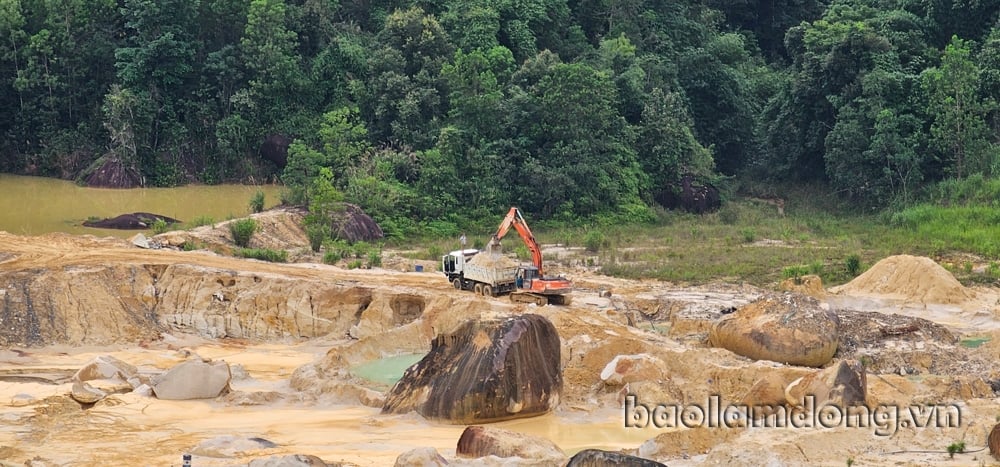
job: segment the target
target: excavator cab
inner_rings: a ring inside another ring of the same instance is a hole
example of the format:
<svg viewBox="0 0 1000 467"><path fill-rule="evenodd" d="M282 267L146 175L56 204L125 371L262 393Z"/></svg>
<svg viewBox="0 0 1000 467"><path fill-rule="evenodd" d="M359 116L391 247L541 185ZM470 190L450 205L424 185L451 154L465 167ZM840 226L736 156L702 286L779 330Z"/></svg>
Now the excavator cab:
<svg viewBox="0 0 1000 467"><path fill-rule="evenodd" d="M522 266L517 269L518 288L531 289L534 280L541 278L537 268L533 266Z"/></svg>

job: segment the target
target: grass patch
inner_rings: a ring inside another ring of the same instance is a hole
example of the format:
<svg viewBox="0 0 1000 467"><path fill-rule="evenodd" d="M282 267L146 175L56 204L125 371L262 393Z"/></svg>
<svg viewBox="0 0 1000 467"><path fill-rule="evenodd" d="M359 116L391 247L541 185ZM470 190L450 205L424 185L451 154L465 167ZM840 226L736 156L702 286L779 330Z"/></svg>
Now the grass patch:
<svg viewBox="0 0 1000 467"><path fill-rule="evenodd" d="M284 250L278 250L263 248L240 248L235 251L236 255L237 256L245 258L256 259L271 262L287 262L288 253Z"/></svg>
<svg viewBox="0 0 1000 467"><path fill-rule="evenodd" d="M199 227L207 225L214 225L214 219L210 216L205 215L201 215L193 219L190 223L190 227L193 228Z"/></svg>
<svg viewBox="0 0 1000 467"><path fill-rule="evenodd" d="M528 220L540 244L570 244L587 257L580 264L597 266L602 274L633 279L657 279L679 283L702 284L717 281L741 282L768 287L789 276L788 267L796 268L792 277L815 273L821 277L826 287L846 283L859 275L875 262L892 255L907 254L930 257L948 268L963 284L1000 282L1000 210L988 205L968 204L991 198L989 194L1000 191L1000 183L983 183L983 194L962 186L946 186L940 190L953 197L891 213L858 213L819 186L783 188L777 192L785 201L784 217L773 206L748 198L732 197L719 212L699 216L681 212L659 210L654 223L568 225ZM451 229L439 229L444 236L420 236L389 240L393 248L412 250L411 258L438 260L440 255L460 248L457 235L451 236ZM530 255L514 232L503 238L504 252L516 254L521 262L530 261ZM488 240L494 231L489 228L503 217L499 211L492 222L481 222L482 228L465 230L470 243ZM967 259L949 260L955 253L972 254L982 258L974 269ZM344 257L366 259L353 254Z"/></svg>

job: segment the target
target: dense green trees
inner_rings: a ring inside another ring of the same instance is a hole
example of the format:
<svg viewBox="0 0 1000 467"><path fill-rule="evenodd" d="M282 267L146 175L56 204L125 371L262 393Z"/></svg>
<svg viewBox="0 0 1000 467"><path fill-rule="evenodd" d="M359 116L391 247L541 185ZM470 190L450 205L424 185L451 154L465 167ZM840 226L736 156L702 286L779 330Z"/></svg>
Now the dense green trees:
<svg viewBox="0 0 1000 467"><path fill-rule="evenodd" d="M333 191L364 207L396 233L417 227L413 219L437 220L436 229L469 217L494 217L512 204L541 217L565 219L592 216L643 220L658 197L675 189L685 174L704 181L744 175L762 179L819 181L872 210L912 202L927 185L948 178L997 175L1000 137L1000 5L996 2L825 0L802 2L756 2L621 0L447 1L349 0L0 0L0 123L0 171L74 178L104 163L124 183L153 185L271 179L286 183L290 201L307 202L317 193L331 200ZM286 165L261 158L261 142L275 134L291 140Z"/></svg>

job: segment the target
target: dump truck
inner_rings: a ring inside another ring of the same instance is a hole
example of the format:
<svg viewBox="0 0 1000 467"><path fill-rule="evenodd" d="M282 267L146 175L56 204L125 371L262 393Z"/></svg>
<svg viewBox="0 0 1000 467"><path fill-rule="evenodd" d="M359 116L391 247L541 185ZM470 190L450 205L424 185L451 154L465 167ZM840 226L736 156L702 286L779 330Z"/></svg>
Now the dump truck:
<svg viewBox="0 0 1000 467"><path fill-rule="evenodd" d="M506 257L499 256L491 258L491 254L475 249L453 251L442 257L442 270L456 290L473 290L477 295L496 296L516 291L516 281L518 266Z"/></svg>
<svg viewBox="0 0 1000 467"><path fill-rule="evenodd" d="M540 306L548 304L562 305L570 303L569 294L572 289L572 283L564 277L543 276L542 255L538 244L517 207L512 207L491 240L486 253L476 249L456 250L442 257L442 271L457 290L472 290L479 295L494 296L510 293L510 299L515 302L534 303ZM512 226L517 231L532 255L532 266L522 266L502 255L500 240Z"/></svg>

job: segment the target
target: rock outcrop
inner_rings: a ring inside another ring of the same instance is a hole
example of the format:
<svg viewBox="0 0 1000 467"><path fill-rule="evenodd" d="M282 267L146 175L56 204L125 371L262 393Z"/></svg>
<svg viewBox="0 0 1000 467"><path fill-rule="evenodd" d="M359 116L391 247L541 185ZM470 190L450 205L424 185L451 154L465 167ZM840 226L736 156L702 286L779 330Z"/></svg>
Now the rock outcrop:
<svg viewBox="0 0 1000 467"><path fill-rule="evenodd" d="M546 318L534 313L503 319L470 320L453 333L438 335L432 343L430 352L420 361L409 368L387 395L383 413L404 413L413 410L428 418L459 424L481 423L542 415L558 405L562 387L562 377L560 369L560 340L554 325Z"/></svg>
<svg viewBox="0 0 1000 467"><path fill-rule="evenodd" d="M796 294L783 294L764 297L741 308L712 325L709 337L711 344L716 347L722 347L743 356L759 360L767 360L794 365L818 367L830 361L836 352L839 338L838 321L835 314L822 308L816 299Z"/></svg>

